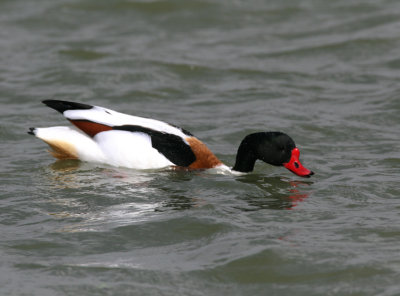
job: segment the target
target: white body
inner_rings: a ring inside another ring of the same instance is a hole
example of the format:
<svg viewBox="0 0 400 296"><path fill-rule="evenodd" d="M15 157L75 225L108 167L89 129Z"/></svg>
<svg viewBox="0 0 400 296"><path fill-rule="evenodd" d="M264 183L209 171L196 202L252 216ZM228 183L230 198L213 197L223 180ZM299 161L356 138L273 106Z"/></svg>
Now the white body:
<svg viewBox="0 0 400 296"><path fill-rule="evenodd" d="M62 126L57 127L39 128L32 129L33 134L48 144L53 148L62 147L62 150L67 149L68 153L83 161L102 163L118 167L123 167L141 169L153 169L162 168L175 165L162 154L152 147L151 138L148 134L140 132L133 132L117 130L112 130L100 132L92 138L81 131L74 128ZM97 106L94 106L90 109L67 110L62 113L68 120L84 120L109 126L132 125L140 126L165 133L177 135L182 138L185 143L187 135L180 129L161 121L124 114L113 110Z"/></svg>
<svg viewBox="0 0 400 296"><path fill-rule="evenodd" d="M101 107L54 100L49 100L42 102L63 114L66 118L83 130L62 126L43 128L31 128L30 133L47 143L53 149L49 151L55 157L61 159L79 159L83 161L102 163L118 167L123 167L139 169L157 169L176 165L163 154L153 147L162 144L162 138L159 133L166 134L166 149L172 149L170 153L187 157L187 151L177 144L176 151L173 145L168 147L169 135L174 135L180 137L184 144L188 145L196 157L196 161L203 157L214 162L210 167L224 173L231 170L222 164L202 143L181 129L164 122L152 119L128 115ZM132 126L128 131L117 128L126 125ZM152 145L152 137L158 133L157 142ZM200 152L204 154L195 154Z"/></svg>
<svg viewBox="0 0 400 296"><path fill-rule="evenodd" d="M35 136L47 143L51 146L60 143L65 147L67 142L73 150L71 153L76 154L78 159L84 161L102 163L118 167L124 167L140 169L154 169L167 167L174 165L167 158L151 146L151 138L147 134L141 133L135 133L124 131L108 131L102 132L91 138L82 132L70 127L62 126L57 127L39 128L35 128Z"/></svg>

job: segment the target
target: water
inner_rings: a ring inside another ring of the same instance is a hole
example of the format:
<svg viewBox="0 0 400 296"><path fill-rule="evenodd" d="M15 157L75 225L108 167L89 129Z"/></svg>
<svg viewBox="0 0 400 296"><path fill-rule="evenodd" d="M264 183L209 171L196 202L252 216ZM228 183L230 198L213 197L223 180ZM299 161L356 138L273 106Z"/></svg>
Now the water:
<svg viewBox="0 0 400 296"><path fill-rule="evenodd" d="M400 259L399 170L400 160L399 114L400 68L400 1L277 1L111 1L43 0L32 2L2 0L0 4L0 134L1 142L0 257L0 295L400 295ZM300 149L302 162L317 174L310 179L301 179L284 169L257 163L254 173L242 176L221 175L210 172L138 171L70 161L56 162L47 154L45 145L25 132L32 126L42 127L68 124L61 116L40 103L44 99L64 99L103 106L131 114L155 118L182 126L204 141L217 156L228 165L233 165L238 144L247 133L266 130L278 130L291 134Z"/></svg>

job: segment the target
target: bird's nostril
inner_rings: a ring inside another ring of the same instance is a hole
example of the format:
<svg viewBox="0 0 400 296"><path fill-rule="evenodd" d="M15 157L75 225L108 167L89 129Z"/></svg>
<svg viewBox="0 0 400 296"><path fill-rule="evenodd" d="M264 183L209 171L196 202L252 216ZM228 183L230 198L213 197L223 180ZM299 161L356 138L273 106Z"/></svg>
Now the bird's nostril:
<svg viewBox="0 0 400 296"><path fill-rule="evenodd" d="M299 168L299 164L296 162L294 162L295 167L298 168Z"/></svg>

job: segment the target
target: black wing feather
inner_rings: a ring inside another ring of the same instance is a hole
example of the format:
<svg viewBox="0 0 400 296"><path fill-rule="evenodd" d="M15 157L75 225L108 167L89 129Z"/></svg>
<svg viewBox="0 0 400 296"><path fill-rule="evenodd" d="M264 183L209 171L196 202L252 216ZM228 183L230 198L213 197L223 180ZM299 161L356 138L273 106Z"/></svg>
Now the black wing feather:
<svg viewBox="0 0 400 296"><path fill-rule="evenodd" d="M114 126L113 129L118 130L134 132L140 132L148 134L151 138L152 142L152 147L158 150L162 154L169 160L176 165L186 167L193 163L197 159L191 148L182 138L176 135L165 133L148 128L140 126L134 125L123 125L121 126Z"/></svg>
<svg viewBox="0 0 400 296"><path fill-rule="evenodd" d="M63 114L64 111L69 110L79 110L83 109L84 110L93 108L93 106L85 104L72 102L59 100L45 100L41 102L43 103L49 107L54 109Z"/></svg>

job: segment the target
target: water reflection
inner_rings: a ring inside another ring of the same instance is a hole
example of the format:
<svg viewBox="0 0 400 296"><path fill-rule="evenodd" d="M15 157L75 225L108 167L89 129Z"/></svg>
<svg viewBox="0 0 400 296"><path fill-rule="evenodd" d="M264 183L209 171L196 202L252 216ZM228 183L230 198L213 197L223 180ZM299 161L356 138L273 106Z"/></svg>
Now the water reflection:
<svg viewBox="0 0 400 296"><path fill-rule="evenodd" d="M155 214L155 209L160 203L143 203L133 202L131 203L125 203L117 205L109 206L105 208L96 210L92 210L85 213L76 214L73 216L81 218L81 222L69 224L57 231L62 232L85 232L108 231L108 230L123 226L130 225L150 220Z"/></svg>
<svg viewBox="0 0 400 296"><path fill-rule="evenodd" d="M55 231L70 232L105 231L113 228L165 217L162 213L186 210L193 208L207 206L215 196L244 200L245 204L235 202L232 207L244 211L255 211L261 209L292 209L305 200L309 195L306 189L313 182L309 181L295 181L276 176L272 177L259 174L251 174L240 176L224 176L212 174L202 171L171 170L151 171L140 171L122 168L102 167L77 161L57 161L48 167L46 176L47 180L45 187L48 192L46 202L52 205L46 205L47 213L56 219L65 221L64 225Z"/></svg>
<svg viewBox="0 0 400 296"><path fill-rule="evenodd" d="M240 182L256 186L259 190L252 190L246 193L242 198L244 200L248 203L249 207L241 210L248 211L252 211L260 209L292 209L309 197L309 193L305 190L303 188L312 184L312 181L295 181L276 176L274 177L267 177L263 175L255 174L251 175L246 175L238 177L237 180Z"/></svg>
<svg viewBox="0 0 400 296"><path fill-rule="evenodd" d="M108 167L97 167L93 165L80 162L71 162L62 161L51 164L49 172L51 186L57 189L60 194L51 195L50 201L59 208L66 208L65 211L48 213L55 218L62 219L69 219L67 225L56 231L67 232L104 231L109 229L156 219L163 219L164 215L159 215L161 213L178 210L185 210L195 207L203 206L205 201L196 196L196 192L189 183L193 178L205 174L200 171L175 170L147 171ZM78 219L79 222L70 222ZM201 196L200 191L197 196Z"/></svg>
<svg viewBox="0 0 400 296"><path fill-rule="evenodd" d="M151 182L154 178L155 175L150 172L143 171L139 171L122 168L96 166L95 164L84 163L78 160L60 160L50 165L48 172L49 180L54 187L63 189L72 188L84 188L90 186L96 187L97 188L107 186L111 188L122 185L126 185L125 190L138 190L142 191L152 190Z"/></svg>
<svg viewBox="0 0 400 296"><path fill-rule="evenodd" d="M156 211L163 212L173 210L187 210L193 207L197 207L205 204L205 201L199 198L194 197L196 194L191 186L188 182L192 181L195 176L204 175L202 171L198 171L181 169L175 169L171 170L166 170L165 173L166 182L164 181L159 188L159 189L163 196L169 197L163 201L161 206Z"/></svg>
<svg viewBox="0 0 400 296"><path fill-rule="evenodd" d="M168 200L164 201L161 205L162 206L156 209L156 210L160 212L163 212L171 210L187 210L194 207L200 207L206 205L207 203L206 201L200 198L192 197L188 197L187 195L183 194L173 194L168 196Z"/></svg>
<svg viewBox="0 0 400 296"><path fill-rule="evenodd" d="M68 187L75 188L79 187L77 183L77 177L74 172L81 166L81 162L78 160L64 160L66 161L59 160L50 165L50 177L53 185L57 188L63 188Z"/></svg>
<svg viewBox="0 0 400 296"><path fill-rule="evenodd" d="M149 171L138 171L121 168L103 167L77 161L57 161L48 167L46 171L43 187L47 191L45 208L47 209L48 214L57 219L66 220L66 225L55 231L68 232L103 231L120 226L143 221L155 214L156 208L160 206L160 202L151 198L158 195L158 190L155 185L157 178L157 173Z"/></svg>

